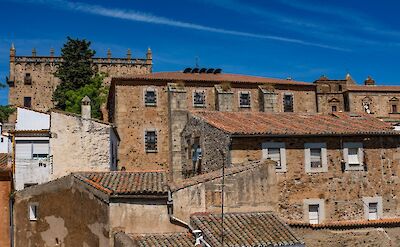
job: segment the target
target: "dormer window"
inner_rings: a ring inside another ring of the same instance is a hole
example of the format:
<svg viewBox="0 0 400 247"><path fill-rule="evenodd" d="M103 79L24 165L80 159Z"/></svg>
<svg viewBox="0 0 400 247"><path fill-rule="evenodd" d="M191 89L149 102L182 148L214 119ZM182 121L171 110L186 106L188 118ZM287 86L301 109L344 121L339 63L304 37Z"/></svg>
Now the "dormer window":
<svg viewBox="0 0 400 247"><path fill-rule="evenodd" d="M32 84L32 80L31 75L30 73L26 73L24 79L24 84L27 85L31 85Z"/></svg>
<svg viewBox="0 0 400 247"><path fill-rule="evenodd" d="M193 106L196 107L205 107L205 92L203 91L194 91L193 94Z"/></svg>
<svg viewBox="0 0 400 247"><path fill-rule="evenodd" d="M251 104L250 97L250 92L240 92L239 95L239 104L241 108L250 108Z"/></svg>
<svg viewBox="0 0 400 247"><path fill-rule="evenodd" d="M156 106L157 104L157 99L156 90L152 89L146 89L144 95L144 99L146 107L147 106Z"/></svg>

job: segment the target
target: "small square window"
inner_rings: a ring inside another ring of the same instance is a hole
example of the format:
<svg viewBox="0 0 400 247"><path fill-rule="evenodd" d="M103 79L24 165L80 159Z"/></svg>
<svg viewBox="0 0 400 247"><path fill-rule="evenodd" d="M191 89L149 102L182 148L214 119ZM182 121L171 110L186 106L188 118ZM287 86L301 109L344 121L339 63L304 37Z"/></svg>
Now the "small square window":
<svg viewBox="0 0 400 247"><path fill-rule="evenodd" d="M364 210L365 218L369 220L377 220L381 218L382 218L383 211L382 204L382 198L379 196L375 197L363 197L362 202L364 206Z"/></svg>
<svg viewBox="0 0 400 247"><path fill-rule="evenodd" d="M304 209L304 220L310 224L322 224L325 218L325 203L324 199L306 199L303 201Z"/></svg>
<svg viewBox="0 0 400 247"><path fill-rule="evenodd" d="M27 85L31 85L32 84L32 80L31 75L30 73L26 73L24 79L24 84Z"/></svg>
<svg viewBox="0 0 400 247"><path fill-rule="evenodd" d="M32 102L31 97L24 97L24 107L31 108L32 106Z"/></svg>
<svg viewBox="0 0 400 247"><path fill-rule="evenodd" d="M157 135L156 131L146 131L145 134L145 148L146 152L157 152Z"/></svg>
<svg viewBox="0 0 400 247"><path fill-rule="evenodd" d="M145 99L145 105L148 106L155 106L157 104L157 100L156 91L154 90L146 90L145 93L144 97Z"/></svg>
<svg viewBox="0 0 400 247"><path fill-rule="evenodd" d="M362 170L364 169L363 164L363 144L361 143L354 143L350 142L348 143L344 143L344 155L345 165L345 170Z"/></svg>
<svg viewBox="0 0 400 247"><path fill-rule="evenodd" d="M203 92L195 91L193 94L193 105L196 107L204 107L205 105L205 93Z"/></svg>
<svg viewBox="0 0 400 247"><path fill-rule="evenodd" d="M276 172L286 172L287 168L286 167L286 158L285 143L281 142L264 142L266 143L262 143L263 155L263 159L270 159L276 162Z"/></svg>
<svg viewBox="0 0 400 247"><path fill-rule="evenodd" d="M358 158L359 154L359 149L357 148L349 148L348 151L348 162L350 166L355 166L353 165L358 166L360 164L359 157Z"/></svg>
<svg viewBox="0 0 400 247"><path fill-rule="evenodd" d="M309 215L309 223L312 224L319 224L319 220L320 218L319 214L320 208L319 204L310 204L309 207L309 211L308 209Z"/></svg>
<svg viewBox="0 0 400 247"><path fill-rule="evenodd" d="M239 101L240 107L245 108L249 108L251 106L250 97L250 93L248 92L240 92Z"/></svg>
<svg viewBox="0 0 400 247"><path fill-rule="evenodd" d="M31 204L27 207L30 207L28 208L29 212L29 217L30 221L37 221L38 217L38 204L34 203L36 204Z"/></svg>

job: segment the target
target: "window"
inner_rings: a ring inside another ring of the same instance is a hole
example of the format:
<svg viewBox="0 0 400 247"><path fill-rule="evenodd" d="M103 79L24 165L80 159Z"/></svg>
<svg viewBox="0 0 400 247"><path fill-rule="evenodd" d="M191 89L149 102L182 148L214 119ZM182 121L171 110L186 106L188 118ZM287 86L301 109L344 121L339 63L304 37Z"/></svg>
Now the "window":
<svg viewBox="0 0 400 247"><path fill-rule="evenodd" d="M145 148L146 152L157 152L157 135L156 131L146 131L145 134Z"/></svg>
<svg viewBox="0 0 400 247"><path fill-rule="evenodd" d="M47 158L49 154L49 140L34 140L30 141L26 140L18 140L16 141L15 150L15 158L16 160L27 159L40 159Z"/></svg>
<svg viewBox="0 0 400 247"><path fill-rule="evenodd" d="M305 171L306 173L313 172L327 172L328 168L327 167L327 154L326 143L305 143L304 147L305 149Z"/></svg>
<svg viewBox="0 0 400 247"><path fill-rule="evenodd" d="M250 97L250 92L240 92L239 97L239 104L241 108L249 108L251 106Z"/></svg>
<svg viewBox="0 0 400 247"><path fill-rule="evenodd" d="M193 103L194 107L204 107L205 105L205 93L202 91L197 91L193 92Z"/></svg>
<svg viewBox="0 0 400 247"><path fill-rule="evenodd" d="M31 108L32 104L31 99L31 97L24 97L24 107Z"/></svg>
<svg viewBox="0 0 400 247"><path fill-rule="evenodd" d="M305 199L304 202L304 212L305 218L304 216L305 221L306 221L311 224L319 224L323 222L325 215L324 207L325 203L323 199Z"/></svg>
<svg viewBox="0 0 400 247"><path fill-rule="evenodd" d="M371 220L376 220L382 218L383 209L382 206L382 198L378 196L379 197L363 197L362 201L364 206L364 214L366 219Z"/></svg>
<svg viewBox="0 0 400 247"><path fill-rule="evenodd" d="M27 85L31 85L32 83L32 79L30 73L26 73L24 79L24 84Z"/></svg>
<svg viewBox="0 0 400 247"><path fill-rule="evenodd" d="M334 105L332 107L332 112L337 112L337 107L338 106Z"/></svg>
<svg viewBox="0 0 400 247"><path fill-rule="evenodd" d="M4 141L4 138L2 136L1 138L1 143L5 142Z"/></svg>
<svg viewBox="0 0 400 247"><path fill-rule="evenodd" d="M145 105L148 106L156 106L157 102L157 98L156 91L153 89L147 89L144 94Z"/></svg>
<svg viewBox="0 0 400 247"><path fill-rule="evenodd" d="M344 152L344 158L346 165L345 169L348 170L363 170L363 147L362 143L344 143L344 149L343 154Z"/></svg>
<svg viewBox="0 0 400 247"><path fill-rule="evenodd" d="M392 113L398 113L397 109L397 105L395 104L393 104L392 107Z"/></svg>
<svg viewBox="0 0 400 247"><path fill-rule="evenodd" d="M291 94L285 94L284 97L283 101L284 105L284 112L293 112L293 95Z"/></svg>
<svg viewBox="0 0 400 247"><path fill-rule="evenodd" d="M38 204L36 203L32 204L31 203L28 207L29 213L29 217L30 221L37 221L38 217Z"/></svg>
<svg viewBox="0 0 400 247"><path fill-rule="evenodd" d="M276 162L276 171L279 172L286 172L286 156L285 143L269 142L262 144L263 152L263 159L270 159Z"/></svg>
<svg viewBox="0 0 400 247"><path fill-rule="evenodd" d="M309 206L309 223L312 224L318 224L319 222L319 204L312 204L310 205Z"/></svg>

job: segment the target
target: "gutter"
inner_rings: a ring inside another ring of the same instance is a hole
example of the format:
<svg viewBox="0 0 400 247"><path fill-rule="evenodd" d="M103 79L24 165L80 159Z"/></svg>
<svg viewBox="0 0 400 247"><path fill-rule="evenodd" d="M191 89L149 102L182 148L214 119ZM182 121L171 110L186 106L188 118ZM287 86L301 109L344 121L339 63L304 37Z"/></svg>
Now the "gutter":
<svg viewBox="0 0 400 247"><path fill-rule="evenodd" d="M178 218L173 215L173 204L172 193L168 185L168 198L167 205L168 215L171 223L177 225L182 226L188 229L195 237L196 238L194 246L198 246L213 247L205 241L201 230L196 230L188 223Z"/></svg>

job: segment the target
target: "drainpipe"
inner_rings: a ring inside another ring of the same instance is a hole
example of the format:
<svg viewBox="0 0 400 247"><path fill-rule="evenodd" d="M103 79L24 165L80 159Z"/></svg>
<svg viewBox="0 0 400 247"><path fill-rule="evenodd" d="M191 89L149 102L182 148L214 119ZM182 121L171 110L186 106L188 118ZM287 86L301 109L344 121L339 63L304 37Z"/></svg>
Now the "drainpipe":
<svg viewBox="0 0 400 247"><path fill-rule="evenodd" d="M173 204L172 193L168 185L168 199L167 203L168 215L171 223L176 225L183 226L189 230L195 237L196 238L194 246L198 246L213 247L205 241L201 230L196 230L188 223L178 218L173 215Z"/></svg>

